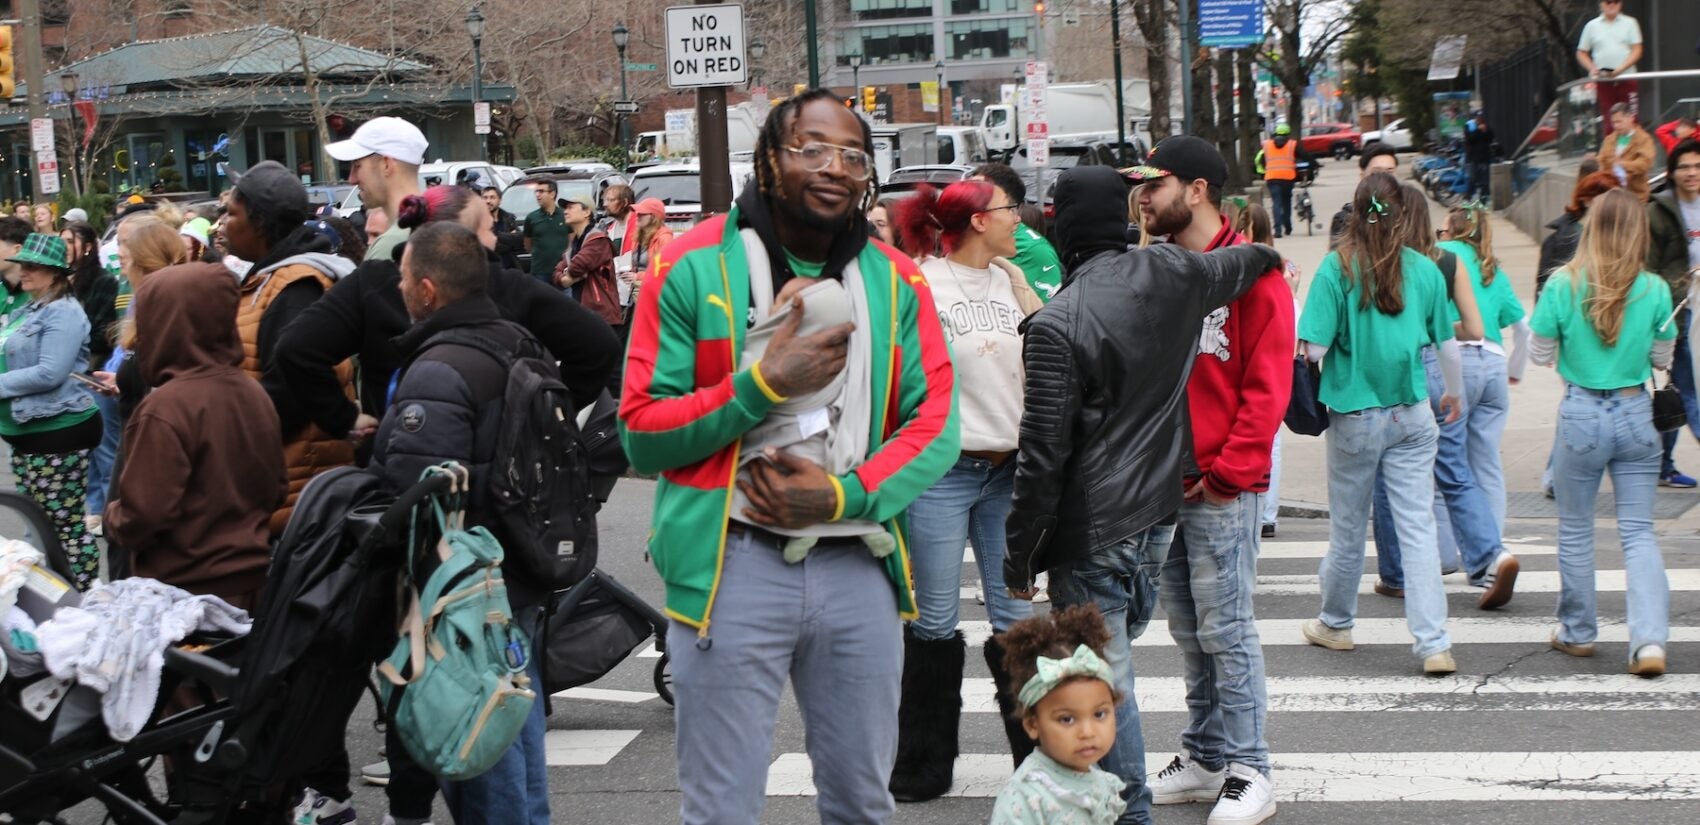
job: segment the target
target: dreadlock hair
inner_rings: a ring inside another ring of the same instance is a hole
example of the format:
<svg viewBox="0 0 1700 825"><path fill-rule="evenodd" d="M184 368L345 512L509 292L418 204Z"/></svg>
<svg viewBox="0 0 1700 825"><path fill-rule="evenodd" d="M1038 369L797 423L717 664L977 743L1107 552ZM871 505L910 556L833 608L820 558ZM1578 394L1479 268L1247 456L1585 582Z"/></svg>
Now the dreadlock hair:
<svg viewBox="0 0 1700 825"><path fill-rule="evenodd" d="M1401 234L1403 244L1431 259L1436 256L1436 241L1428 208L1428 200L1422 188L1416 183L1408 181L1400 186L1400 197L1402 209ZM1449 278L1452 273L1445 273Z"/></svg>
<svg viewBox="0 0 1700 825"><path fill-rule="evenodd" d="M835 106L841 106L841 100L835 91L825 88L814 88L785 100L772 109L759 135L754 153L755 181L759 193L770 198L779 198L780 165L779 153L786 144L792 124L804 108L811 103L823 100L832 101ZM870 174L863 200L858 206L859 213L866 214L878 199L878 174ZM872 157L873 137L869 121L858 116L865 151Z"/></svg>
<svg viewBox="0 0 1700 825"><path fill-rule="evenodd" d="M1622 328L1626 306L1642 270L1649 237L1646 213L1636 196L1623 189L1611 189L1598 196L1589 208L1575 257L1565 266L1589 323L1606 346L1615 346Z"/></svg>
<svg viewBox="0 0 1700 825"><path fill-rule="evenodd" d="M1349 288L1359 290L1359 307L1366 309L1372 305L1385 314L1396 317L1404 308L1402 258L1404 236L1400 228L1401 208L1399 183L1393 175L1379 172L1366 176L1357 186L1353 203L1353 216L1336 250Z"/></svg>
<svg viewBox="0 0 1700 825"><path fill-rule="evenodd" d="M926 184L919 185L913 196L898 202L895 222L904 241L903 252L916 258L938 254L948 255L960 245L964 236L973 229L972 219L990 204L995 187L990 182L965 180L952 183L941 190Z"/></svg>
<svg viewBox="0 0 1700 825"><path fill-rule="evenodd" d="M1015 700L1018 693L1037 673L1036 659L1040 656L1057 659L1070 657L1081 643L1102 657L1111 636L1096 605L1088 603L1050 612L1019 621L998 638L1004 652L1004 667L1010 678L1011 699ZM1036 708L1022 706L1021 713L1029 718L1037 713ZM1123 697L1111 684L1112 701L1118 704ZM1092 677L1080 676L1065 680L1063 684Z"/></svg>
<svg viewBox="0 0 1700 825"><path fill-rule="evenodd" d="M1466 205L1454 209L1447 215L1446 226L1449 239L1465 242L1476 253L1480 266L1482 285L1487 286L1493 282L1498 266L1492 247L1492 235L1489 217L1484 206Z"/></svg>

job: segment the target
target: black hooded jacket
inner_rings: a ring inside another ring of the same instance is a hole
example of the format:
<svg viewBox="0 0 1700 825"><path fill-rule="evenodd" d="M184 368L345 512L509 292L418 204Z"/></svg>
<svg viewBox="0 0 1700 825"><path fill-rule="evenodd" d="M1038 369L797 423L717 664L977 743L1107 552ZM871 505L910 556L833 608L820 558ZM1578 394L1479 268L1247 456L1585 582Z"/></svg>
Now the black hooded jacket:
<svg viewBox="0 0 1700 825"><path fill-rule="evenodd" d="M1182 503L1182 458L1188 448L1185 391L1206 314L1236 299L1282 259L1271 247L1246 244L1199 255L1171 244L1124 252L1126 185L1112 167L1078 167L1064 172L1056 187L1057 236L1069 281L1053 300L1029 319L1025 342L1026 385L1013 508L1007 521L1006 585L1014 590L1028 589L1038 573L1134 537L1172 515Z"/></svg>

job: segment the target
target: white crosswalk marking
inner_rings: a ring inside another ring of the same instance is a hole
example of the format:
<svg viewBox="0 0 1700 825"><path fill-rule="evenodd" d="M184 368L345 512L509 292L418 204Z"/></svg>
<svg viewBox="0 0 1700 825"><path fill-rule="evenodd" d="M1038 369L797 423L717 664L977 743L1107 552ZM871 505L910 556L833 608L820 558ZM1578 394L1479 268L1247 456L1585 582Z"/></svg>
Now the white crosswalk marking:
<svg viewBox="0 0 1700 825"><path fill-rule="evenodd" d="M1662 801L1700 800L1700 774L1692 770L1700 751L1654 752L1569 752L1278 753L1271 756L1277 799L1282 802L1593 801L1619 800ZM958 757L950 797L995 797L1013 771L1008 755L971 754ZM772 762L767 781L768 796L814 796L811 762L804 753L785 753ZM1148 752L1145 764L1158 767L1172 757L1171 753Z"/></svg>
<svg viewBox="0 0 1700 825"><path fill-rule="evenodd" d="M1320 591L1318 575L1261 575L1257 577L1257 595L1314 595ZM1560 593L1560 577L1558 571L1530 571L1519 574L1515 587L1517 593ZM1667 573L1670 591L1689 591L1700 590L1700 569L1671 569ZM1596 592L1625 592L1626 586L1624 570L1598 570L1596 574ZM1445 591L1450 594L1482 594L1482 588L1471 586L1463 572L1444 577ZM1364 575L1358 589L1361 595L1372 594L1377 575L1372 573Z"/></svg>
<svg viewBox="0 0 1700 825"><path fill-rule="evenodd" d="M635 704L658 698L658 694L650 692L606 689L581 686L554 693L553 698L559 700L575 700L609 702Z"/></svg>
<svg viewBox="0 0 1700 825"><path fill-rule="evenodd" d="M1549 617L1498 616L1489 618L1448 618L1445 625L1454 645L1471 644L1547 644L1556 621ZM1403 618L1358 618L1352 631L1355 645L1409 645L1413 642ZM1306 619L1258 619L1257 623L1263 647L1307 645L1299 629ZM1168 633L1162 618L1158 616L1141 637L1133 641L1133 647L1173 647L1175 643ZM970 646L982 646L992 633L987 621L963 621L958 624ZM1621 623L1601 617L1598 642L1603 643L1627 643L1627 627ZM1672 626L1670 640L1674 642L1700 642L1700 626Z"/></svg>
<svg viewBox="0 0 1700 825"><path fill-rule="evenodd" d="M1259 551L1259 560L1282 559L1320 559L1325 556L1329 547L1329 542L1325 540L1318 541L1296 541L1286 542L1266 541L1261 544ZM1557 547L1550 544L1519 543L1508 539L1505 543L1507 551L1517 556L1557 556ZM1365 546L1366 557L1373 557L1377 555L1374 543L1366 541Z"/></svg>
<svg viewBox="0 0 1700 825"><path fill-rule="evenodd" d="M549 730L545 736L545 754L547 764L551 766L581 766L604 765L611 761L640 734L640 730Z"/></svg>
<svg viewBox="0 0 1700 825"><path fill-rule="evenodd" d="M1270 712L1438 712L1463 710L1568 711L1691 710L1700 706L1700 675L1668 675L1655 681L1623 674L1596 676L1529 677L1490 677L1472 675L1391 677L1267 677ZM1184 681L1178 677L1141 677L1136 680L1136 697L1141 713L1186 712ZM998 713L993 684L989 678L973 678L964 680L962 692L965 713Z"/></svg>

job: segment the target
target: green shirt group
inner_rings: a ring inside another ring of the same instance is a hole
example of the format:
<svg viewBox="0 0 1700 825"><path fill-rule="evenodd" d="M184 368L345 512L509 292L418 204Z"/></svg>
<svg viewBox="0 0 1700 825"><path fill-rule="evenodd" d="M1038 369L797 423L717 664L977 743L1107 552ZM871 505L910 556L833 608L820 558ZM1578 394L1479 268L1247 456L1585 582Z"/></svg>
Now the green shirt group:
<svg viewBox="0 0 1700 825"><path fill-rule="evenodd" d="M1526 313L1504 272L1496 267L1493 281L1485 286L1481 262L1473 247L1462 241L1446 241L1439 244L1441 248L1455 254L1470 275L1473 294L1484 323L1484 338L1503 348L1503 329L1512 326L1525 317ZM1454 304L1451 309L1451 319L1456 322L1459 318Z"/></svg>
<svg viewBox="0 0 1700 825"><path fill-rule="evenodd" d="M1615 345L1605 345L1585 312L1584 303L1591 291L1584 279L1565 270L1558 270L1545 285L1530 325L1535 335L1558 342L1557 371L1568 382L1590 390L1613 390L1646 384L1652 373L1650 355L1654 342L1672 340L1678 336L1677 324L1670 320L1674 304L1667 283L1655 274L1643 272L1636 277L1625 306L1622 325Z"/></svg>

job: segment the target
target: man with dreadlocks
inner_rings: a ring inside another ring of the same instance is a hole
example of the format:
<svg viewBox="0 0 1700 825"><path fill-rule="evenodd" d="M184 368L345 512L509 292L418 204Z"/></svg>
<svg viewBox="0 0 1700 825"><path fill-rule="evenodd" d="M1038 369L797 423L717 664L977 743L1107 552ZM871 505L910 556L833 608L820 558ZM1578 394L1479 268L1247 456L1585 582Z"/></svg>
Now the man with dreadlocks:
<svg viewBox="0 0 1700 825"><path fill-rule="evenodd" d="M778 702L789 676L802 712L823 822L887 822L896 808L887 786L894 760L903 652L899 620L917 617L899 517L913 500L947 472L960 455L950 358L927 283L907 255L869 238L864 216L874 196L871 130L828 90L817 88L775 107L757 140L755 186L746 188L729 214L705 221L662 250L649 267L633 319L620 415L622 440L635 469L660 474L649 550L664 580L677 711L677 759L683 823L755 823L760 820Z"/></svg>

